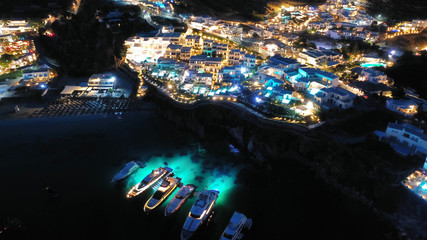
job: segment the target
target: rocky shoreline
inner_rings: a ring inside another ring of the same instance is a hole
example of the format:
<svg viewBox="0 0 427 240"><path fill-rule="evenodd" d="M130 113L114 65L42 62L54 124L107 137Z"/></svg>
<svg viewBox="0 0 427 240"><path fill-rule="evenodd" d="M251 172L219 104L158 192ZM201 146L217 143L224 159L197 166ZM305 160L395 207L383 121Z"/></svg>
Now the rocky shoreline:
<svg viewBox="0 0 427 240"><path fill-rule="evenodd" d="M237 109L232 103L223 102L220 104L212 102L206 102L190 105L176 102L164 94L154 86L149 85L150 91L158 108L158 113L165 119L172 123L177 127L192 132L202 140L209 129L223 132L242 149L255 158L258 164L269 169L281 166L288 161L294 161L307 167L319 178L344 195L361 203L372 211L380 219L386 220L396 227L396 233L391 239L425 239L427 235L425 218L422 213L427 211L425 203L396 182L400 182L400 177L390 173L384 173L384 176L373 176L370 170L359 179L368 178L372 181L377 181L384 185L380 192L392 193L391 197L400 197L399 193L404 195L405 202L392 204L391 210L383 206L389 204L381 201L383 197L374 197L369 193L352 186L343 176L346 172L335 166L337 160L332 157L324 161L318 161L320 152L330 151L324 145L330 144L340 148L341 145L334 143L327 135L324 129L316 129L312 130L291 124L276 126L264 122L241 109ZM373 172L382 172L376 168ZM411 209L418 209L418 211L411 211ZM407 207L409 203L411 207Z"/></svg>

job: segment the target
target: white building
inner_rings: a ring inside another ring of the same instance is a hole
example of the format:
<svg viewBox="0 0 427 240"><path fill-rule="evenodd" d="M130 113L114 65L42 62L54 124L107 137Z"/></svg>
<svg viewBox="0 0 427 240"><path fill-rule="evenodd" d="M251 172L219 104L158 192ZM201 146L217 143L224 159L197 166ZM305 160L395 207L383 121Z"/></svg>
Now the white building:
<svg viewBox="0 0 427 240"><path fill-rule="evenodd" d="M114 75L110 73L103 73L99 74L95 74L90 77L88 81L88 87L92 87L94 89L114 89L114 84L116 79Z"/></svg>
<svg viewBox="0 0 427 240"><path fill-rule="evenodd" d="M187 35L184 40L184 44L183 45L187 47L191 47L197 51L201 51L199 52L202 53L203 43L203 38L202 38L198 35Z"/></svg>
<svg viewBox="0 0 427 240"><path fill-rule="evenodd" d="M183 38L183 33L177 33L161 33L153 37L133 37L129 39L125 42L125 45L128 46L128 50L126 58L133 61L137 63L141 63L146 62L151 63L155 63L159 58L164 56L170 44L179 45Z"/></svg>
<svg viewBox="0 0 427 240"><path fill-rule="evenodd" d="M354 94L342 88L338 87L333 87L329 88L325 88L321 89L318 93L316 93L314 97L317 102L327 108L330 108L330 106L339 108L343 109L347 109L352 107L355 96Z"/></svg>
<svg viewBox="0 0 427 240"><path fill-rule="evenodd" d="M417 19L412 21L412 26L416 28L421 29L427 28L427 19L421 20Z"/></svg>
<svg viewBox="0 0 427 240"><path fill-rule="evenodd" d="M182 50L182 45L169 44L166 50L166 52L164 57L167 58L178 60L180 58L181 48Z"/></svg>
<svg viewBox="0 0 427 240"><path fill-rule="evenodd" d="M45 68L41 69L35 70L24 70L23 73L23 78L26 79L33 79L37 81L48 81L49 79L50 73L49 69Z"/></svg>
<svg viewBox="0 0 427 240"><path fill-rule="evenodd" d="M246 66L248 68L255 68L256 64L256 56L254 55L249 54L245 54L244 59L244 66Z"/></svg>
<svg viewBox="0 0 427 240"><path fill-rule="evenodd" d="M228 57L229 65L233 66L234 65L238 65L243 64L245 57L245 52L238 49L234 49L230 51Z"/></svg>
<svg viewBox="0 0 427 240"><path fill-rule="evenodd" d="M418 109L418 106L414 101L410 100L402 100L388 99L390 100L386 100L386 108L392 111L408 116L412 116L416 114Z"/></svg>
<svg viewBox="0 0 427 240"><path fill-rule="evenodd" d="M342 54L336 53L332 51L324 49L304 49L304 51L299 54L299 61L303 64L310 64L314 66L322 66L322 64L329 61L333 61L340 62L343 58Z"/></svg>
<svg viewBox="0 0 427 240"><path fill-rule="evenodd" d="M6 18L5 23L6 24L0 24L0 35L5 35L15 33L32 31L35 29L31 27L26 20L20 19L13 19L7 20Z"/></svg>
<svg viewBox="0 0 427 240"><path fill-rule="evenodd" d="M361 81L368 81L377 84L381 83L386 84L387 84L387 75L384 73L380 71L370 68L365 68L367 69L363 69L359 74L359 76L358 80Z"/></svg>
<svg viewBox="0 0 427 240"><path fill-rule="evenodd" d="M222 62L222 58L218 58L217 57L213 58L207 58L205 62L204 71L208 73L212 73L214 74L218 73L223 66Z"/></svg>
<svg viewBox="0 0 427 240"><path fill-rule="evenodd" d="M395 151L405 156L415 154L417 151L423 154L427 154L427 136L422 129L416 127L407 123L399 124L397 122L393 123L389 123L385 132L375 131L375 134L380 137L380 140L388 140L391 144Z"/></svg>
<svg viewBox="0 0 427 240"><path fill-rule="evenodd" d="M190 69L199 70L200 70L204 69L206 61L207 61L207 56L205 55L195 55L190 57L189 62Z"/></svg>

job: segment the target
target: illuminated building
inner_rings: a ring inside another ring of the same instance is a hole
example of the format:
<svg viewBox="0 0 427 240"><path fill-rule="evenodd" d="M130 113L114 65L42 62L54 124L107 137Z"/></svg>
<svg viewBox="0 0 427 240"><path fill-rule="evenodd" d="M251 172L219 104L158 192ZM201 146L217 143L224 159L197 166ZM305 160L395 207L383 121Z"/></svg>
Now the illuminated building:
<svg viewBox="0 0 427 240"><path fill-rule="evenodd" d="M179 59L182 47L182 45L169 44L166 50L165 57L165 58L178 59Z"/></svg>
<svg viewBox="0 0 427 240"><path fill-rule="evenodd" d="M327 109L337 107L335 108L347 109L352 107L355 96L354 94L342 88L338 87L332 87L330 88L324 88L319 90L314 96L315 99L322 107Z"/></svg>
<svg viewBox="0 0 427 240"><path fill-rule="evenodd" d="M332 51L321 48L322 49L304 49L304 51L299 54L299 59L302 64L310 64L314 66L322 66L322 62L335 61L340 62L343 58L342 54L337 53Z"/></svg>
<svg viewBox="0 0 427 240"><path fill-rule="evenodd" d="M205 62L204 71L208 73L218 73L219 71L222 67L223 66L222 62L222 58L207 58Z"/></svg>
<svg viewBox="0 0 427 240"><path fill-rule="evenodd" d="M404 156L412 155L418 152L425 155L427 154L427 134L425 134L423 130L412 125L407 123L400 124L396 122L390 122L387 127L386 132L376 131L375 130L375 134L382 140L388 141L395 151L399 153Z"/></svg>
<svg viewBox="0 0 427 240"><path fill-rule="evenodd" d="M90 87L94 89L113 89L114 87L115 82L116 78L111 74L107 73L103 73L101 74L95 74L90 77L88 81L88 87Z"/></svg>
<svg viewBox="0 0 427 240"><path fill-rule="evenodd" d="M184 44L183 45L187 47L193 47L197 54L198 53L202 53L203 42L203 38L202 38L198 35L187 35L184 40Z"/></svg>
<svg viewBox="0 0 427 240"><path fill-rule="evenodd" d="M370 68L355 68L351 70L359 75L358 81L368 81L377 84L381 83L386 84L387 84L387 75L384 73L380 71Z"/></svg>
<svg viewBox="0 0 427 240"><path fill-rule="evenodd" d="M183 33L161 33L153 37L134 37L127 40L125 44L129 47L126 58L133 61L137 63L145 63L143 62L152 63L156 63L157 59L164 56L170 44L178 45L183 39Z"/></svg>
<svg viewBox="0 0 427 240"><path fill-rule="evenodd" d="M43 68L45 69L31 70L24 70L23 73L23 78L26 79L33 79L39 82L44 81L48 81L50 77L50 73L49 69Z"/></svg>
<svg viewBox="0 0 427 240"><path fill-rule="evenodd" d="M196 69L194 70L204 69L206 61L208 57L205 55L195 55L190 57L189 62L190 69Z"/></svg>
<svg viewBox="0 0 427 240"><path fill-rule="evenodd" d="M403 100L390 99L386 100L386 108L390 110L407 116L411 116L415 115L418 111L418 106L414 101L410 100Z"/></svg>
<svg viewBox="0 0 427 240"><path fill-rule="evenodd" d="M230 51L228 57L229 65L239 65L243 63L245 58L245 52L238 49L234 49Z"/></svg>
<svg viewBox="0 0 427 240"><path fill-rule="evenodd" d="M31 27L26 20L22 19L12 19L8 20L6 19L4 20L8 23L1 25L0 26L0 35L5 35L15 33L26 32L34 30L35 29Z"/></svg>
<svg viewBox="0 0 427 240"><path fill-rule="evenodd" d="M192 47L182 47L181 49L180 56L180 60L186 62L188 62L190 60L191 56L195 55L194 54L194 51Z"/></svg>

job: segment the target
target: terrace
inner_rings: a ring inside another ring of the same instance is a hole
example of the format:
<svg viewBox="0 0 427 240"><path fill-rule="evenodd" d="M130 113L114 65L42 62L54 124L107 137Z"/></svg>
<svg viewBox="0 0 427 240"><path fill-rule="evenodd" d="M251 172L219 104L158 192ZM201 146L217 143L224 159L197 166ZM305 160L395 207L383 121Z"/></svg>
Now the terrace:
<svg viewBox="0 0 427 240"><path fill-rule="evenodd" d="M421 169L423 170L417 170L409 176L403 181L403 185L416 194L425 200L427 200L427 174L426 169Z"/></svg>

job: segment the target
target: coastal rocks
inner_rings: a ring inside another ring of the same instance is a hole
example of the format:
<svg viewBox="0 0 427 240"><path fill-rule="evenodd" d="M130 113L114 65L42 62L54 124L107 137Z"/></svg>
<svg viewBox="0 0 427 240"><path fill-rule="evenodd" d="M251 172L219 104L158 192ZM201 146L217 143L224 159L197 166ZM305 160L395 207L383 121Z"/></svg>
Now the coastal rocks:
<svg viewBox="0 0 427 240"><path fill-rule="evenodd" d="M240 146L244 146L244 129L241 127L230 127L229 129L228 127L228 132L232 137Z"/></svg>
<svg viewBox="0 0 427 240"><path fill-rule="evenodd" d="M252 115L235 105L225 103L221 104L208 102L202 102L197 104L180 106L159 94L158 98L159 114L180 128L189 131L202 138L211 132L216 133L223 132L226 137L232 138L233 145L247 153L263 167L259 170L274 172L274 169L283 168L293 165L310 169L317 176L334 189L353 199L357 200L372 211L378 216L390 219L385 211L389 201L400 195L392 193L387 195L389 199L383 199L390 183L394 181L392 171L383 171L383 159L394 159L394 154L387 157L375 153L380 147L376 142L353 145L339 144L332 140L327 129L320 129L308 130L294 124L282 124L278 125ZM397 225L402 224L409 228L406 223L397 220ZM399 213L401 220L404 215L411 215L407 213ZM415 232L405 228L408 233Z"/></svg>

